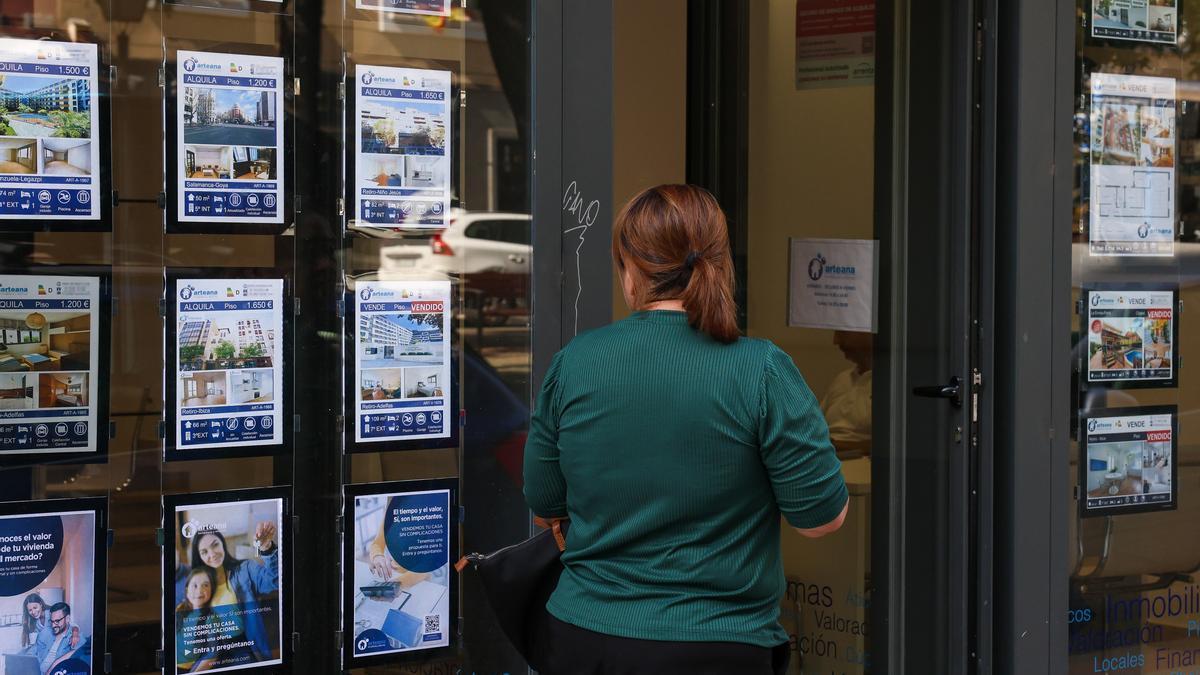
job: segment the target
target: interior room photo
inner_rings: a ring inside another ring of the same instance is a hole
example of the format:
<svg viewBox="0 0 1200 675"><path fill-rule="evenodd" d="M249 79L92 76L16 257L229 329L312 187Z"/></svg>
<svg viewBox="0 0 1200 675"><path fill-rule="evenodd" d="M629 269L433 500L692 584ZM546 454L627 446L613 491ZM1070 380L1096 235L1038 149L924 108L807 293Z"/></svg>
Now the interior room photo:
<svg viewBox="0 0 1200 675"><path fill-rule="evenodd" d="M0 174L37 174L36 139L0 139Z"/></svg>
<svg viewBox="0 0 1200 675"><path fill-rule="evenodd" d="M46 175L68 175L83 176L91 174L91 140L56 138L47 138L42 140L42 173Z"/></svg>
<svg viewBox="0 0 1200 675"><path fill-rule="evenodd" d="M203 179L231 179L232 152L228 146L205 146L187 145L185 149L185 174L188 178Z"/></svg>
<svg viewBox="0 0 1200 675"><path fill-rule="evenodd" d="M188 407L197 406L220 405L226 404L226 375L224 371L216 372L201 372L187 373L180 379L179 392L181 406Z"/></svg>
<svg viewBox="0 0 1200 675"><path fill-rule="evenodd" d="M90 315L86 312L53 311L31 312L24 310L0 311L0 372L35 371L88 371L90 366L91 322Z"/></svg>
<svg viewBox="0 0 1200 675"><path fill-rule="evenodd" d="M88 405L88 373L44 373L39 376L38 391L39 408L84 407Z"/></svg>
<svg viewBox="0 0 1200 675"><path fill-rule="evenodd" d="M229 402L233 404L254 403L265 403L273 400L273 372L269 370L256 370L252 371L230 371L230 391Z"/></svg>
<svg viewBox="0 0 1200 675"><path fill-rule="evenodd" d="M233 148L233 175L236 180L270 180L276 177L274 167L274 149L238 146Z"/></svg>
<svg viewBox="0 0 1200 675"><path fill-rule="evenodd" d="M34 388L35 376L25 373L0 373L0 410L11 410L32 409L34 405L35 388Z"/></svg>

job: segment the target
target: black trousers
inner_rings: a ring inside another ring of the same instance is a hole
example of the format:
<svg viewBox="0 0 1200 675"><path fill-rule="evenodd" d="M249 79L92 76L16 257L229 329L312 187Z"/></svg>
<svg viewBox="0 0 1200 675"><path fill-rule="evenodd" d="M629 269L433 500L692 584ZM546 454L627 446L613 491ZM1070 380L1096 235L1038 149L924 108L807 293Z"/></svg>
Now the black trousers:
<svg viewBox="0 0 1200 675"><path fill-rule="evenodd" d="M772 649L737 642L670 642L617 637L591 631L561 621L547 613L543 614L545 623L538 632L531 660L540 675L786 675L791 646L786 642Z"/></svg>

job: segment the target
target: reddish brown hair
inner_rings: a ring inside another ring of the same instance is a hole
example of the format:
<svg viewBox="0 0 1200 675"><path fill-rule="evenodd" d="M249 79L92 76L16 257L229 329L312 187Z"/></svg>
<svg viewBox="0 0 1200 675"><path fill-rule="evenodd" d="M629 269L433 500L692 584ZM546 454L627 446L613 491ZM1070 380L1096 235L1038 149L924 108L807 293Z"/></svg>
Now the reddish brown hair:
<svg viewBox="0 0 1200 675"><path fill-rule="evenodd" d="M635 279L634 310L658 301L679 299L682 303L692 326L723 343L731 343L739 337L733 293L733 269L726 219L716 199L704 188L688 185L661 185L643 191L628 202L617 216L613 229L613 257L621 271L628 267Z"/></svg>

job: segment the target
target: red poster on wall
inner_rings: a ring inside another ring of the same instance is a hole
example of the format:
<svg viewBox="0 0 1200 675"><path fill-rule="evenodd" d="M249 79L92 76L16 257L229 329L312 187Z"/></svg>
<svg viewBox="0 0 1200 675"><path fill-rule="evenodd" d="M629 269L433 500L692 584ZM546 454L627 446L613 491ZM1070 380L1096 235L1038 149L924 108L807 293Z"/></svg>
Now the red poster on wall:
<svg viewBox="0 0 1200 675"><path fill-rule="evenodd" d="M796 89L811 89L848 86L870 85L874 82L875 59L875 0L796 0Z"/></svg>

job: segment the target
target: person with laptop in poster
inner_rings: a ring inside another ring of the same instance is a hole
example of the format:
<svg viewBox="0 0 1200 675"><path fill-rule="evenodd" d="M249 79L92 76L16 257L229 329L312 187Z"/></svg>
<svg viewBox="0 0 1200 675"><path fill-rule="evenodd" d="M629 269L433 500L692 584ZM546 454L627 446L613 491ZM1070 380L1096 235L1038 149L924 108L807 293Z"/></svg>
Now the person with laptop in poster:
<svg viewBox="0 0 1200 675"><path fill-rule="evenodd" d="M70 606L63 601L48 608L49 624L39 633L36 644L36 655L43 675L50 675L55 667L71 659L77 659L87 662L90 655L90 639L83 637L78 626L72 623Z"/></svg>

